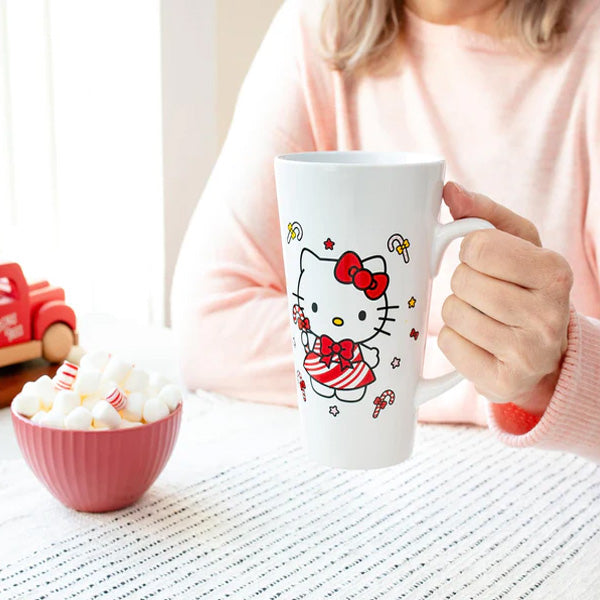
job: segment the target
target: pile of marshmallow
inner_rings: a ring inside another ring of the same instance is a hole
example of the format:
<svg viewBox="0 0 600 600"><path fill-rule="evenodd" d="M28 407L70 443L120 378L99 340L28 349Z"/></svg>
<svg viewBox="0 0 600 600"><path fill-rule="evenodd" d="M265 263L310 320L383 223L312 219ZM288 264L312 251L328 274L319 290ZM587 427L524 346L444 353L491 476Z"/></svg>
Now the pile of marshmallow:
<svg viewBox="0 0 600 600"><path fill-rule="evenodd" d="M145 423L152 423L167 416L176 409L182 400L181 390L161 375L147 372L126 361L102 351L83 355L79 366L67 361L59 368L54 378L43 376L35 381L26 383L22 390L13 400L12 407L15 412L29 418L38 425L77 430L91 430L114 429L139 426Z"/></svg>

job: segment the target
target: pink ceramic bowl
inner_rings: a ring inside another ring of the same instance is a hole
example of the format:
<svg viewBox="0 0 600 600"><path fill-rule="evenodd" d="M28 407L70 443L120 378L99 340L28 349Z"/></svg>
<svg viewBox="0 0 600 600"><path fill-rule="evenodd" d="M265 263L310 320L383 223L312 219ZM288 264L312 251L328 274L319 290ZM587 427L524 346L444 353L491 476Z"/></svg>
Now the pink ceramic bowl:
<svg viewBox="0 0 600 600"><path fill-rule="evenodd" d="M37 477L57 499L67 506L86 512L103 512L123 508L133 503L143 495L159 475L169 459L177 438L181 421L182 407L181 403L170 415L156 422L132 428L114 430L88 431L63 430L38 425L11 410L13 424L19 446L27 463Z"/></svg>

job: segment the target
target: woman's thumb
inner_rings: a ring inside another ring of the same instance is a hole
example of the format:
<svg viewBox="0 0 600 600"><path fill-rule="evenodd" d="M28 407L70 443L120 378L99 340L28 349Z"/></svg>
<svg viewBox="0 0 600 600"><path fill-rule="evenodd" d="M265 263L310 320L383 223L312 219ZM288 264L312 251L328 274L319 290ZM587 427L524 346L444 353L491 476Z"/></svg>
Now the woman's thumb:
<svg viewBox="0 0 600 600"><path fill-rule="evenodd" d="M487 220L498 229L529 241L537 246L541 246L539 234L534 224L530 221L495 202L486 196L468 191L460 185L454 182L448 182L444 187L443 196L445 202L449 208L453 218L458 219L468 217L477 217Z"/></svg>

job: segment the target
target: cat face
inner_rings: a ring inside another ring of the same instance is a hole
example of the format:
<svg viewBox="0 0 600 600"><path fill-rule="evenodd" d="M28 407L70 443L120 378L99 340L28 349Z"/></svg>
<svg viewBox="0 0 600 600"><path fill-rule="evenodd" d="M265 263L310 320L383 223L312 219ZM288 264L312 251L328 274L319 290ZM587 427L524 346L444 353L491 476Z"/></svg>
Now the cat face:
<svg viewBox="0 0 600 600"><path fill-rule="evenodd" d="M356 342L364 342L374 337L382 330L387 318L387 299L385 293L376 298L371 299L366 295L364 290L350 282L345 284L336 277L336 266L339 260L321 258L305 247L301 255L301 272L298 287L298 303L303 309L305 316L309 318L311 330L317 335L327 335L337 341L348 338ZM373 273L385 273L387 269L383 257L373 257L363 261L363 267Z"/></svg>

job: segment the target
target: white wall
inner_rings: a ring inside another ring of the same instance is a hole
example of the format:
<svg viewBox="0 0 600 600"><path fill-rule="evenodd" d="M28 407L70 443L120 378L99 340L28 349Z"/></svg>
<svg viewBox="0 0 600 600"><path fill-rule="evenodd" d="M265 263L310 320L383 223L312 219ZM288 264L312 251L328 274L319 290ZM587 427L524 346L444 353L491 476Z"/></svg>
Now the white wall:
<svg viewBox="0 0 600 600"><path fill-rule="evenodd" d="M240 84L281 0L0 0L0 261L20 261L28 278L47 278L64 287L76 311L105 312L158 324L168 319L170 286L179 248L191 214L201 194L229 125Z"/></svg>
<svg viewBox="0 0 600 600"><path fill-rule="evenodd" d="M178 251L190 217L199 198L227 132L240 86L255 53L279 5L282 0L162 0L161 7L162 29L162 69L164 176L166 254L165 259L165 302L168 322L170 288Z"/></svg>
<svg viewBox="0 0 600 600"><path fill-rule="evenodd" d="M19 261L28 279L46 279L66 289L67 299L77 313L106 312L144 322L163 323L164 258L159 0L26 0L0 0L0 262Z"/></svg>
<svg viewBox="0 0 600 600"><path fill-rule="evenodd" d="M217 154L217 105L216 72L217 68L216 5L214 0L163 0L161 4L163 153L165 259L165 289L166 323L170 320L169 298L173 273L180 245L190 217L207 179Z"/></svg>
<svg viewBox="0 0 600 600"><path fill-rule="evenodd" d="M239 88L262 39L282 0L217 0L217 80L218 112L217 116L219 145L223 142L229 126Z"/></svg>

